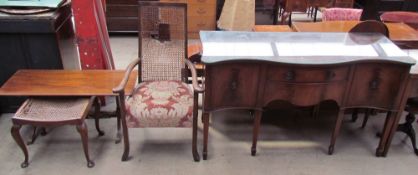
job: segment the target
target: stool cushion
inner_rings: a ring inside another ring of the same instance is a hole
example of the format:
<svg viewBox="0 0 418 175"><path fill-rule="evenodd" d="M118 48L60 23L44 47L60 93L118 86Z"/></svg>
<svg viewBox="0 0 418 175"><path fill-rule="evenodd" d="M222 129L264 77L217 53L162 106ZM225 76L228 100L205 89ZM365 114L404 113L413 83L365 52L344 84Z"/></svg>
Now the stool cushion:
<svg viewBox="0 0 418 175"><path fill-rule="evenodd" d="M186 84L179 81L169 80L167 81L149 81L140 83L134 91L132 95L126 99L126 118L128 127L192 127L193 97L192 92Z"/></svg>
<svg viewBox="0 0 418 175"><path fill-rule="evenodd" d="M323 22L324 21L359 21L363 10L362 9L344 8L326 8L328 9L324 9L322 17Z"/></svg>
<svg viewBox="0 0 418 175"><path fill-rule="evenodd" d="M418 30L418 12L410 12L398 11L394 11L392 12L384 12L380 17L382 21L387 22L401 22L405 23L409 25L415 29Z"/></svg>
<svg viewBox="0 0 418 175"><path fill-rule="evenodd" d="M15 114L12 120L42 122L54 122L75 120L79 120L83 118L85 114L85 111L89 109L90 103L90 97L85 97L83 98L61 98L57 99L53 98L30 98L25 101L18 110Z"/></svg>

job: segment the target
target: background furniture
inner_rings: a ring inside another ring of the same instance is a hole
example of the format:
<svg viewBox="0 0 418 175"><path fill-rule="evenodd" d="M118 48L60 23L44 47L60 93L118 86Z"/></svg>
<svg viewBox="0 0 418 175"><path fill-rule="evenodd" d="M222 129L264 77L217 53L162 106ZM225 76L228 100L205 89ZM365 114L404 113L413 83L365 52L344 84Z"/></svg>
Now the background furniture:
<svg viewBox="0 0 418 175"><path fill-rule="evenodd" d="M392 12L384 12L380 17L380 19L384 22L400 22L405 23L412 27L418 31L418 12L411 12L399 11L396 11Z"/></svg>
<svg viewBox="0 0 418 175"><path fill-rule="evenodd" d="M418 33L414 29L407 25L402 23L385 23L389 30L389 37L395 44L403 49L409 49L418 48ZM323 22L312 23L308 22L294 22L292 26L293 30L300 32L347 32L352 29L355 25L359 23L359 21L327 21Z"/></svg>
<svg viewBox="0 0 418 175"><path fill-rule="evenodd" d="M205 83L203 120L204 124L204 140L203 157L207 157L208 128L209 114L214 111L228 109L248 109L255 110L255 117L253 131L253 142L251 153L255 156L258 133L262 111L264 107L273 101L282 100L298 106L311 106L325 100L333 100L339 107L336 124L329 147L329 154L333 153L335 141L341 126L344 110L351 108L371 108L389 111L383 129L383 134L376 152L376 156L385 156L388 149L394 123L398 122L406 101L402 101L407 86L410 67L416 62L405 54L385 37L381 35L364 35L341 33L282 33L278 34L249 32L202 32L201 37L204 53L201 61L205 63ZM386 46L380 49L376 49L372 45ZM361 48L365 49L363 53L357 51ZM249 47L253 48L252 52L247 52Z"/></svg>
<svg viewBox="0 0 418 175"><path fill-rule="evenodd" d="M196 71L193 64L187 60L187 20L186 3L139 2L138 12L139 59L131 63L126 70L126 75L118 87L114 87L113 91L118 94L118 103L120 106L120 114L122 121L124 148L122 161L129 160L129 141L128 128L155 127L192 127L192 150L194 161L200 160L197 150L197 117L198 93L203 90L197 86ZM131 72L137 64L140 73L138 86L136 87L131 96L125 99L125 86ZM191 70L194 89L191 91L186 83L188 78L186 68L186 64Z"/></svg>
<svg viewBox="0 0 418 175"><path fill-rule="evenodd" d="M60 69L64 68L75 69L79 69L77 52L74 39L74 34L72 29L71 16L71 10L68 4L63 6L55 11L46 13L30 15L13 15L0 13L0 65L0 86L12 75L19 69ZM15 112L16 110L24 100L24 98L0 97L0 113L7 112Z"/></svg>
<svg viewBox="0 0 418 175"><path fill-rule="evenodd" d="M255 25L253 29L253 31L258 32L293 32L293 30L287 25Z"/></svg>
<svg viewBox="0 0 418 175"><path fill-rule="evenodd" d="M198 33L201 30L215 30L216 26L216 0L159 0L162 2L188 3L188 37L191 39L198 39L199 36ZM107 9L106 13L107 21L108 28L110 32L137 32L137 8L138 0L107 0ZM143 0L146 1L158 1L156 0Z"/></svg>
<svg viewBox="0 0 418 175"><path fill-rule="evenodd" d="M387 26L383 23L379 21L369 20L368 21L364 21L360 22L357 24L351 29L350 29L349 33L379 33L385 36L385 37L389 37L389 30Z"/></svg>
<svg viewBox="0 0 418 175"><path fill-rule="evenodd" d="M363 10L362 9L344 8L327 8L322 11L322 21L359 21Z"/></svg>

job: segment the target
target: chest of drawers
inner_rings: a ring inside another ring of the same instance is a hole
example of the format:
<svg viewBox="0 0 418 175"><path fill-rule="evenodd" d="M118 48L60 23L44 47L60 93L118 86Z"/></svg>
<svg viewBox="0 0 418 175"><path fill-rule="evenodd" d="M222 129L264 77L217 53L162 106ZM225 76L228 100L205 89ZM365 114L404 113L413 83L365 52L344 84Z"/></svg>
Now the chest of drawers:
<svg viewBox="0 0 418 175"><path fill-rule="evenodd" d="M187 3L188 12L188 35L189 39L197 39L199 36L199 30L215 30L216 26L216 1L212 0L159 0L163 2L183 3ZM137 32L137 0L107 0L107 10L106 12L108 28L110 32Z"/></svg>

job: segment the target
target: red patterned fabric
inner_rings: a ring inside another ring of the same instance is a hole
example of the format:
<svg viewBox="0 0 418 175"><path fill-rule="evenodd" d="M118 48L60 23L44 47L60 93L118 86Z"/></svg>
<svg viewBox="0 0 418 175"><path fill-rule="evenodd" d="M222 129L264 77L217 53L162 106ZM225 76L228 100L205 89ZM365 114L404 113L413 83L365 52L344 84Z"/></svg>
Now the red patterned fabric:
<svg viewBox="0 0 418 175"><path fill-rule="evenodd" d="M328 8L323 11L322 18L323 21L359 21L363 10L362 9L344 8Z"/></svg>
<svg viewBox="0 0 418 175"><path fill-rule="evenodd" d="M193 97L192 92L184 82L170 80L168 81L152 81L140 83L134 92L132 96L126 99L126 118L128 127L192 127Z"/></svg>

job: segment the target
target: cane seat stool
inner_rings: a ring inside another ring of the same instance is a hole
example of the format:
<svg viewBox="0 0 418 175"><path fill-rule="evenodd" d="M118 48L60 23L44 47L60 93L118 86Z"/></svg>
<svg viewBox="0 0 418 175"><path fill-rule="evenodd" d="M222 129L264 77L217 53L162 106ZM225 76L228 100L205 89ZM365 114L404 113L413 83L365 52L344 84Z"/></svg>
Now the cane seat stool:
<svg viewBox="0 0 418 175"><path fill-rule="evenodd" d="M130 145L129 141L128 128L160 127L181 128L192 128L192 152L194 161L199 161L200 159L197 149L197 140L198 94L204 90L198 85L197 78L197 73L194 64L187 59L187 4L181 3L170 3L147 1L139 2L138 9L139 59L132 62L128 67L124 78L119 85L113 89L113 92L118 93L118 103L120 106L120 113L122 124L124 151L122 157L122 161L128 161ZM131 71L137 66L140 74L137 85L130 96L125 97L125 86ZM191 73L193 90L187 83L188 77L187 73ZM186 64L189 69L186 69Z"/></svg>
<svg viewBox="0 0 418 175"><path fill-rule="evenodd" d="M82 144L87 162L87 166L90 168L94 166L94 162L90 159L88 149L88 132L85 119L93 103L95 102L94 97L68 97L64 98L60 97L56 98L28 98L21 106L12 118L13 125L11 131L12 136L24 153L25 159L21 166L23 169L29 165L29 158L27 146L23 140L20 131L22 125L31 125L37 127L52 127L66 125L75 125L77 130L81 136ZM98 125L98 118L96 118L96 128ZM99 136L104 134L99 132Z"/></svg>

